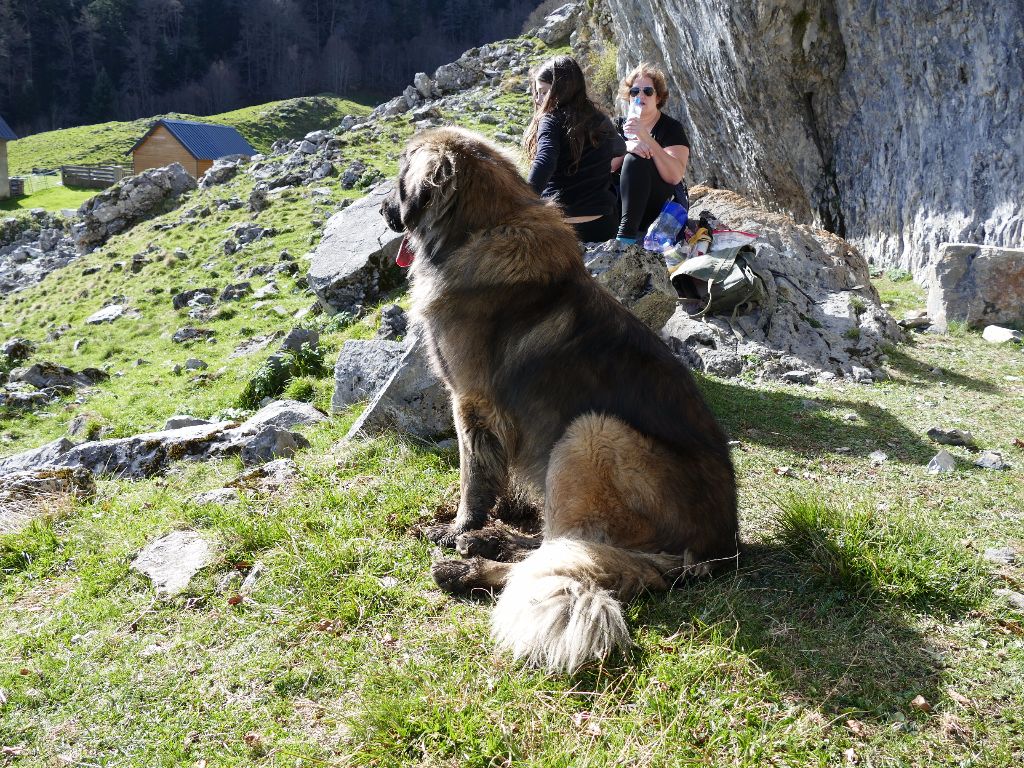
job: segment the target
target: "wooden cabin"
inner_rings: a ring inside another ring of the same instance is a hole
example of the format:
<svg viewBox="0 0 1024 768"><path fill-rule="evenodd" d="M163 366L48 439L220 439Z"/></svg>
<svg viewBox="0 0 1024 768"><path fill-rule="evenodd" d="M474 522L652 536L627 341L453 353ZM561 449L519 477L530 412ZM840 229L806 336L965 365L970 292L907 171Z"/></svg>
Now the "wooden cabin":
<svg viewBox="0 0 1024 768"><path fill-rule="evenodd" d="M244 155L250 157L258 152L233 127L173 119L161 119L152 125L148 131L130 150L133 157L133 172L137 174L147 169L162 167L178 161L190 175L199 178L211 167L216 159L230 155Z"/></svg>
<svg viewBox="0 0 1024 768"><path fill-rule="evenodd" d="M10 197L10 188L8 172L7 146L7 142L18 138L13 132L5 121L0 115L0 199L4 199Z"/></svg>

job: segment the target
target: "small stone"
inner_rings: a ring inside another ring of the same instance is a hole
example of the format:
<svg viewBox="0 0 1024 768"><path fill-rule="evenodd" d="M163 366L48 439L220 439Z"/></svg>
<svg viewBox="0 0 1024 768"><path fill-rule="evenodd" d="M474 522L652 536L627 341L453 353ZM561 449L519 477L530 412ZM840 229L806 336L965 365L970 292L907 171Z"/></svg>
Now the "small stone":
<svg viewBox="0 0 1024 768"><path fill-rule="evenodd" d="M216 504L221 505L236 503L239 499L237 491L231 488L217 488L196 495L192 498L192 502L196 504Z"/></svg>
<svg viewBox="0 0 1024 768"><path fill-rule="evenodd" d="M997 344L1012 342L1020 342L1024 339L1020 331L994 325L987 325L983 331L982 337L986 342Z"/></svg>
<svg viewBox="0 0 1024 768"><path fill-rule="evenodd" d="M977 450L977 444L971 432L965 430L953 429L943 429L934 427L927 430L927 436L935 442L943 445L962 446L972 450Z"/></svg>
<svg viewBox="0 0 1024 768"><path fill-rule="evenodd" d="M871 371L867 368L860 366L852 366L851 373L853 380L858 383L873 383L874 379Z"/></svg>
<svg viewBox="0 0 1024 768"><path fill-rule="evenodd" d="M930 712L932 708L931 704L921 695L917 695L910 703L911 708L921 712Z"/></svg>
<svg viewBox="0 0 1024 768"><path fill-rule="evenodd" d="M186 589L191 579L197 572L211 563L214 558L214 550L210 542L194 531L175 531L154 541L143 549L131 564L131 568L149 577L156 588L157 595L162 598L172 597Z"/></svg>
<svg viewBox="0 0 1024 768"><path fill-rule="evenodd" d="M884 463L888 460L888 456L884 451L876 450L869 454L869 458L874 465L880 465Z"/></svg>
<svg viewBox="0 0 1024 768"><path fill-rule="evenodd" d="M979 458L975 460L974 464L979 467L990 470L1001 470L1005 469L1009 466L1004 462L1000 453L992 451L983 451Z"/></svg>
<svg viewBox="0 0 1024 768"><path fill-rule="evenodd" d="M944 449L942 449L933 457L927 466L927 470L928 474L934 474L949 473L955 471L955 458Z"/></svg>
<svg viewBox="0 0 1024 768"><path fill-rule="evenodd" d="M814 372L807 370L791 370L782 374L781 379L789 383L808 384L812 384L814 380Z"/></svg>
<svg viewBox="0 0 1024 768"><path fill-rule="evenodd" d="M209 367L205 361L197 358L188 358L185 362L184 367L188 370L203 370Z"/></svg>
<svg viewBox="0 0 1024 768"><path fill-rule="evenodd" d="M1019 611L1024 611L1024 594L1009 589L1001 588L996 588L993 593L996 596L1002 598L1013 608Z"/></svg>
<svg viewBox="0 0 1024 768"><path fill-rule="evenodd" d="M1008 546L987 549L983 552L983 558L987 561L1002 565L1010 565L1015 562L1018 554L1015 548Z"/></svg>

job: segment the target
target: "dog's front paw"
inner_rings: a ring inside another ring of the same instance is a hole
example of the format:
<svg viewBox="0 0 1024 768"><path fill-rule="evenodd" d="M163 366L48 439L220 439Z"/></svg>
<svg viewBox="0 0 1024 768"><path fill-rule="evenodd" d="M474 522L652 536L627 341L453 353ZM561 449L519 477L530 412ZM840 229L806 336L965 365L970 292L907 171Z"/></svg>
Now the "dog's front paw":
<svg viewBox="0 0 1024 768"><path fill-rule="evenodd" d="M443 590L450 593L460 595L467 594L476 586L477 570L475 560L443 560L432 564L432 575L437 585Z"/></svg>
<svg viewBox="0 0 1024 768"><path fill-rule="evenodd" d="M463 532L462 529L450 524L440 524L427 527L422 532L424 538L442 547L451 548L455 547L456 538Z"/></svg>

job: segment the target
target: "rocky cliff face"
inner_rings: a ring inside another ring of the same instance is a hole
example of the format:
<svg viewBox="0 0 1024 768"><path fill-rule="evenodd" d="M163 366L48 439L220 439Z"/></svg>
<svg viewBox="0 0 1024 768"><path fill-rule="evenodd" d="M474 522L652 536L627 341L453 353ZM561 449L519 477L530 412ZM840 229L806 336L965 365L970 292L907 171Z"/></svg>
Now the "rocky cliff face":
<svg viewBox="0 0 1024 768"><path fill-rule="evenodd" d="M673 96L665 110L682 119L690 132L693 151L688 180L711 181L844 236L878 264L909 269L921 280L940 243L955 241L1019 247L1024 238L1024 6L1019 2L932 0L826 0L815 5L801 0L598 0L594 10L618 43L620 72L647 58L668 71Z"/></svg>

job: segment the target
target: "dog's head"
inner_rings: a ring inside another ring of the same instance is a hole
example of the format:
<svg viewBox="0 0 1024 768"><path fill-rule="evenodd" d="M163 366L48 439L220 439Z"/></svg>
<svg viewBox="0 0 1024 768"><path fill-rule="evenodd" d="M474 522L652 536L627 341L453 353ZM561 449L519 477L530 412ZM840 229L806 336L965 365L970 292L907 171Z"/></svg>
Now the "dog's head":
<svg viewBox="0 0 1024 768"><path fill-rule="evenodd" d="M381 212L391 230L407 232L407 242L402 249L410 248L416 257L439 263L476 233L501 225L526 207L542 204L520 175L512 157L477 134L459 128L441 128L420 133L411 140L402 155L397 184L381 205Z"/></svg>

